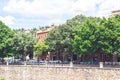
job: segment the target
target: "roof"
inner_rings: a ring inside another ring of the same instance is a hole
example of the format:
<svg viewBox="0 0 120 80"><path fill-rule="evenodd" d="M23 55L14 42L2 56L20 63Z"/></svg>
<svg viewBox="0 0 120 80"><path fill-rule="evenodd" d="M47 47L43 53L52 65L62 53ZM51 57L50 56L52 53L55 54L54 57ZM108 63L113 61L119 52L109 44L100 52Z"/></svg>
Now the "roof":
<svg viewBox="0 0 120 80"><path fill-rule="evenodd" d="M41 30L40 30L35 33L41 33L48 32L54 29L55 27L56 26L51 26L51 27L43 31Z"/></svg>
<svg viewBox="0 0 120 80"><path fill-rule="evenodd" d="M40 30L35 33L41 33L43 31L41 30Z"/></svg>
<svg viewBox="0 0 120 80"><path fill-rule="evenodd" d="M42 32L48 32L54 29L56 27L52 26L51 27L44 31Z"/></svg>
<svg viewBox="0 0 120 80"><path fill-rule="evenodd" d="M116 10L112 11L112 13L115 13L120 12L120 10Z"/></svg>

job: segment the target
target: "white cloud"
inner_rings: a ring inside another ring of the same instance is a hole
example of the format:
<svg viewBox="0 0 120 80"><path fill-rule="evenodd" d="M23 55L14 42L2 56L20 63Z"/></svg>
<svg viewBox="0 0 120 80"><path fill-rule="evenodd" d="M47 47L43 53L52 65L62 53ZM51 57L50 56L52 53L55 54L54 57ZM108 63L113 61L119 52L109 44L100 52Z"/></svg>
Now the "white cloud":
<svg viewBox="0 0 120 80"><path fill-rule="evenodd" d="M104 3L103 2L100 6L100 10L113 10L120 9L120 0L105 0Z"/></svg>
<svg viewBox="0 0 120 80"><path fill-rule="evenodd" d="M104 3L103 2L100 6L99 13L104 13L102 12L110 14L111 11L116 10L120 10L120 0L105 0Z"/></svg>
<svg viewBox="0 0 120 80"><path fill-rule="evenodd" d="M90 15L97 11L96 8L97 8L96 5L100 3L102 0L78 0L73 4L72 9L75 15L76 14L81 14Z"/></svg>
<svg viewBox="0 0 120 80"><path fill-rule="evenodd" d="M29 16L30 17L33 17L29 19L34 19L35 21L35 18L40 19L37 21L41 21L43 20L45 24L46 25L51 24L55 23L53 24L58 24L62 23L69 18L70 18L76 15L81 14L88 16L100 16L98 17L106 16L110 15L110 14L112 10L116 10L120 9L120 0L59 0L61 1L57 0L8 0L8 3L4 6L3 10L6 12L11 13L14 15L20 16L19 17L20 19L21 15L22 15L23 18L27 20ZM13 21L12 19L11 22ZM43 23L42 21L41 23ZM33 23L34 25L34 22Z"/></svg>
<svg viewBox="0 0 120 80"><path fill-rule="evenodd" d="M0 16L0 20L4 22L6 25L11 26L9 25L14 25L15 24L14 19L15 21L15 18L11 16L6 16L4 17Z"/></svg>
<svg viewBox="0 0 120 80"><path fill-rule="evenodd" d="M110 14L112 10L116 10L120 9L120 0L77 0L73 5L72 10L73 8L74 14L81 14L79 13L84 14L90 16L100 16L98 17L105 16L110 15Z"/></svg>
<svg viewBox="0 0 120 80"><path fill-rule="evenodd" d="M57 15L68 13L65 11L69 11L67 10L71 7L72 3L71 1L67 0L60 0L62 1L54 0L34 0L30 2L31 1L25 0L9 0L8 4L3 8L3 10L11 13L16 13L21 14L27 16L43 16L54 15L59 14Z"/></svg>
<svg viewBox="0 0 120 80"><path fill-rule="evenodd" d="M65 19L64 21L63 19L59 17L60 18L56 18L49 20L48 21L49 26L50 25L55 24L53 25L58 25L64 23L65 23Z"/></svg>
<svg viewBox="0 0 120 80"><path fill-rule="evenodd" d="M104 15L111 11L111 10L120 9L120 0L75 0L77 1L73 0L59 0L61 1L55 0L35 0L31 1L27 0L9 0L8 4L3 8L3 10L11 13L20 14L26 16L33 16L48 17L52 16L57 15L71 14L71 15L82 14L90 16L99 16Z"/></svg>

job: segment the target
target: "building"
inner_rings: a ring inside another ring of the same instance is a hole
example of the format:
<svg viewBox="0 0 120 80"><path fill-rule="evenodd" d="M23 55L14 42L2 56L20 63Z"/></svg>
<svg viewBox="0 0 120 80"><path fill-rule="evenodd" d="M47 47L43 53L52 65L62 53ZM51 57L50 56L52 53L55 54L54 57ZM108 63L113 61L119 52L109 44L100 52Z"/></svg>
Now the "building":
<svg viewBox="0 0 120 80"><path fill-rule="evenodd" d="M36 36L38 37L38 42L43 42L47 36L49 32L55 28L54 24L53 26L52 24L51 27L43 31L40 30L36 32Z"/></svg>
<svg viewBox="0 0 120 80"><path fill-rule="evenodd" d="M55 29L55 26L53 25L51 25L51 27L47 29L42 31L42 30L37 31L36 33L36 37L38 37L38 42L40 43L44 42L44 41L51 30ZM50 58L52 54L48 54L46 55L42 55L41 58L42 60L46 60L49 55Z"/></svg>
<svg viewBox="0 0 120 80"><path fill-rule="evenodd" d="M115 11L111 11L111 13L110 17L117 15L120 15L120 10L113 10Z"/></svg>

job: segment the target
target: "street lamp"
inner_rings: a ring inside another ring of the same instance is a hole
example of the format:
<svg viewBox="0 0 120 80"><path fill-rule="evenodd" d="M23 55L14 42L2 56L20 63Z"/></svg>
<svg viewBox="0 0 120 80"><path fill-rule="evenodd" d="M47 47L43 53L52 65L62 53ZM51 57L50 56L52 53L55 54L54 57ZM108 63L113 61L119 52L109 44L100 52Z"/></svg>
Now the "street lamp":
<svg viewBox="0 0 120 80"><path fill-rule="evenodd" d="M48 52L48 60L50 60L50 52Z"/></svg>
<svg viewBox="0 0 120 80"><path fill-rule="evenodd" d="M50 52L47 53L50 54Z"/></svg>

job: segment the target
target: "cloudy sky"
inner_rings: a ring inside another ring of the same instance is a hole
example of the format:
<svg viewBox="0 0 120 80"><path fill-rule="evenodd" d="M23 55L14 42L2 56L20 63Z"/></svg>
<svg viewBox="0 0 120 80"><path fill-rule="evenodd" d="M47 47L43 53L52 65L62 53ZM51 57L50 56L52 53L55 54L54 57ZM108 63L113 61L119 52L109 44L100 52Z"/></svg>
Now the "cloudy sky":
<svg viewBox="0 0 120 80"><path fill-rule="evenodd" d="M27 28L25 29L41 26L51 25L53 24L58 25L64 23L66 20L71 18L75 16L75 15L82 14L88 16L100 16L98 17L106 16L110 15L111 11L120 9L120 0L0 0L0 20L1 20L7 25L13 29L23 28Z"/></svg>

